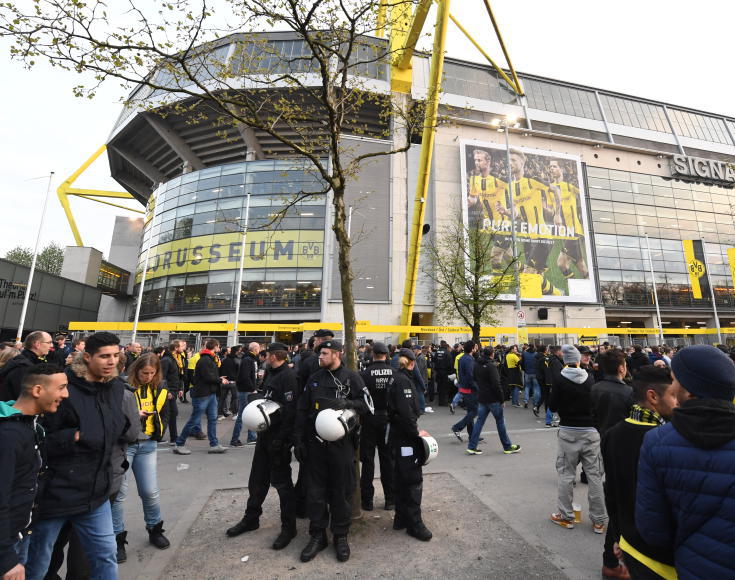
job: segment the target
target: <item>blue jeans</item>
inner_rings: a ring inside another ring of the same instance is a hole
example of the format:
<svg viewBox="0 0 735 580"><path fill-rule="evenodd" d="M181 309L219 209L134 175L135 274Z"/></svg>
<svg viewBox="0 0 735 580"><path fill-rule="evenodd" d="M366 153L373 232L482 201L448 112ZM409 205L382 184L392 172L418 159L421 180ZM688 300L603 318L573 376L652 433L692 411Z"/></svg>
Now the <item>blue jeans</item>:
<svg viewBox="0 0 735 580"><path fill-rule="evenodd" d="M466 405L466 413L464 417L452 427L452 431L458 432L466 427L470 436L472 433L475 416L476 418L478 407L478 394L475 392L467 394L462 394Z"/></svg>
<svg viewBox="0 0 735 580"><path fill-rule="evenodd" d="M251 393L238 391L237 395L238 401L238 411L231 439L231 445L238 441L242 430L242 417L241 419L242 412L248 404L248 398ZM247 441L251 442L256 440L256 434L254 431L248 430L247 435Z"/></svg>
<svg viewBox="0 0 735 580"><path fill-rule="evenodd" d="M535 374L526 373L524 379L524 384L526 392L525 395L525 402L528 403L531 399L533 402L533 406L538 407L540 403L542 393L541 392L541 388Z"/></svg>
<svg viewBox="0 0 735 580"><path fill-rule="evenodd" d="M520 405L520 397L521 387L515 386L513 387L512 388L511 397L511 401L512 405L516 405L516 406Z"/></svg>
<svg viewBox="0 0 735 580"><path fill-rule="evenodd" d="M457 392L451 402L452 407L457 407L461 402L463 397L463 393Z"/></svg>
<svg viewBox="0 0 735 580"><path fill-rule="evenodd" d="M116 557L117 547L113 530L110 502L105 501L102 505L91 511L79 515L41 520L34 525L28 550L28 561L25 572L27 580L43 580L49 567L54 545L61 529L67 521L71 522L89 560L92 580L116 580L118 576Z"/></svg>
<svg viewBox="0 0 735 580"><path fill-rule="evenodd" d="M421 387L416 387L416 390L418 399L419 409L421 413L425 412L426 403L424 391Z"/></svg>
<svg viewBox="0 0 735 580"><path fill-rule="evenodd" d="M468 444L468 449L476 449L479 442L482 429L487 418L491 412L494 417L499 437L504 450L509 449L512 444L508 436L504 420L503 405L497 402L488 404L480 403L478 409L478 417L475 423L470 440Z"/></svg>
<svg viewBox="0 0 735 580"><path fill-rule="evenodd" d="M176 441L176 445L183 446L195 425L200 425L202 413L206 413L207 419L207 433L211 447L218 446L218 441L216 433L218 402L215 394L203 397L191 397L192 409L192 413Z"/></svg>
<svg viewBox="0 0 735 580"><path fill-rule="evenodd" d="M151 528L161 521L160 504L160 492L157 483L157 441L147 440L131 444L127 447L127 458L130 468L125 475L120 489L112 505L113 528L116 535L125 531L123 504L127 495L131 472L135 477L138 493L142 501L146 527Z"/></svg>

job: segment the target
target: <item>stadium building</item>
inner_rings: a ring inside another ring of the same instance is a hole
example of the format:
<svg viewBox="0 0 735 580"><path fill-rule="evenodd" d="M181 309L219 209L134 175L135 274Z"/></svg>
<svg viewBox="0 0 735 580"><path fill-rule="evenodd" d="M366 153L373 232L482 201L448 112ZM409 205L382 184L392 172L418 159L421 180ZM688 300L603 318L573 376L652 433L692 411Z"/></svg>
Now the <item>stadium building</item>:
<svg viewBox="0 0 735 580"><path fill-rule="evenodd" d="M505 133L498 131L501 119L518 119L508 132L524 310L531 337L555 341L579 339L556 328L609 328L608 333L591 333L612 341L659 341L647 331L630 330L657 328L654 280L663 328L684 329L666 336L667 342L716 341L716 336L693 331L716 326L715 305L725 340L735 323L735 193L735 120L715 114L526 74L519 74L526 96L519 98L489 66L446 58L426 218L434 236L460 211L467 223L478 223L496 234L498 260L509 254L509 200ZM293 206L277 225L270 218L295 192L320 189L321 185L306 161L285 157L283 148L266 134L243 127L224 130L213 121L188 122L187 114L173 111L163 117L129 106L116 122L107 146L113 178L149 209L139 249L138 281L147 255L148 264L141 308L141 322L233 322L234 300L239 298L241 322L341 322L341 306L329 194L313 196ZM415 143L407 153L379 157L351 183L347 194L353 250L357 319L379 324L399 324L421 143ZM359 135L343 135L358 152L388 150L387 121L366 105L361 121L370 129ZM412 325L438 324L432 284L424 274L420 275ZM417 102L427 97L430 57L415 53L410 98ZM265 35L273 51L287 60L306 51L303 41L285 32ZM377 92L391 93L391 66L377 63L359 71ZM239 34L219 40L214 52L225 62L247 38ZM247 193L250 197L244 279L236 289ZM513 296L507 296L499 314L502 326L514 326ZM149 104L161 97L141 86L132 96ZM457 340L463 335L450 333L420 335L423 340Z"/></svg>

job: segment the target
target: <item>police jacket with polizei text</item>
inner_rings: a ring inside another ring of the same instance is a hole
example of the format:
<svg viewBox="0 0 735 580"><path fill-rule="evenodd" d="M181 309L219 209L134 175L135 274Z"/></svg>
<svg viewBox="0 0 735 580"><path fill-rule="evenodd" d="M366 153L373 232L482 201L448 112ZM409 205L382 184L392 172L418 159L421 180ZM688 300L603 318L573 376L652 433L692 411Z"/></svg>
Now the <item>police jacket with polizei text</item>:
<svg viewBox="0 0 735 580"><path fill-rule="evenodd" d="M359 374L340 365L335 371L321 368L309 378L303 392L299 395L295 436L297 440L303 440L315 433L315 422L317 414L324 409L340 406L338 400L346 401L349 407L355 409L361 416L371 411L366 401L369 397L369 393L362 379Z"/></svg>
<svg viewBox="0 0 735 580"><path fill-rule="evenodd" d="M281 407L277 418L268 430L263 433L273 440L278 440L289 446L293 441L296 416L296 405L298 397L298 382L296 372L285 361L278 368L270 367L265 374L262 387L264 394L264 398L278 403Z"/></svg>
<svg viewBox="0 0 735 580"><path fill-rule="evenodd" d="M37 491L38 474L41 467L39 444L43 431L36 423L36 416L22 414L11 406L12 402L6 403L0 402L0 487L0 577L17 565L19 561L14 546L19 538L19 532L24 530L30 525L32 510Z"/></svg>
<svg viewBox="0 0 735 580"><path fill-rule="evenodd" d="M449 350L445 348L439 348L434 355L434 368L436 371L449 372L453 371L453 357Z"/></svg>
<svg viewBox="0 0 735 580"><path fill-rule="evenodd" d="M257 356L248 351L242 358L239 367L236 382L238 392L246 392L251 393L257 391L257 375L259 363L258 364Z"/></svg>
<svg viewBox="0 0 735 580"><path fill-rule="evenodd" d="M86 366L82 359L72 364L67 370L69 397L63 400L56 413L45 416L42 421L46 434L46 467L42 492L39 499L39 518L44 519L77 515L94 510L108 500L113 476L112 463L113 446L129 427L122 408L124 384L120 378L115 377L106 382L93 382L87 378ZM78 430L80 439L75 442L75 434Z"/></svg>
<svg viewBox="0 0 735 580"><path fill-rule="evenodd" d="M417 391L412 376L412 372L405 369L401 369L395 372L389 395L390 435L404 439L419 439L419 431L417 423L420 413Z"/></svg>
<svg viewBox="0 0 735 580"><path fill-rule="evenodd" d="M218 388L221 383L219 371L219 367L216 362L213 355L208 353L202 352L195 368L193 380L193 387L191 390L191 397L205 397L217 393Z"/></svg>
<svg viewBox="0 0 735 580"><path fill-rule="evenodd" d="M372 397L375 410L375 412L388 412L388 399L387 388L390 381L396 372L387 361L373 361L360 374Z"/></svg>

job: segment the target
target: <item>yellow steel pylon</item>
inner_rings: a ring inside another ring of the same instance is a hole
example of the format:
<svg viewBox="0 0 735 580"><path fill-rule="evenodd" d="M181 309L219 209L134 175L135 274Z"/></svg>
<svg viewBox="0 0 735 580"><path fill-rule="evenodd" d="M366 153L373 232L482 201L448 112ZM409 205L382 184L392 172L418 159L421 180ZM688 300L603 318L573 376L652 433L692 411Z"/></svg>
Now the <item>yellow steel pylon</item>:
<svg viewBox="0 0 735 580"><path fill-rule="evenodd" d="M435 26L429 84L426 105L417 183L414 200L413 218L409 246L400 326L407 327L411 325L418 274L425 210L428 200L428 191L439 105L448 20L451 19L487 60L517 95L523 96L523 89L511 61L496 20L488 0L483 1L507 63L510 75L506 73L470 35L467 31L449 11L450 0L435 0L438 6ZM409 3L395 0L381 0L378 16L378 33L382 36L386 23L386 13L390 9L390 48L392 56L391 87L393 91L410 94L412 83L411 60L432 4L432 0L421 0L413 14ZM407 338L408 334L402 331L400 340Z"/></svg>
<svg viewBox="0 0 735 580"><path fill-rule="evenodd" d="M83 247L83 242L70 207L69 200L69 196L75 196L131 211L137 213L144 214L144 211L105 201L96 198L135 199L130 193L126 192L73 188L72 185L81 174L88 169L91 164L107 149L104 144L58 187L57 194L70 226L77 245Z"/></svg>

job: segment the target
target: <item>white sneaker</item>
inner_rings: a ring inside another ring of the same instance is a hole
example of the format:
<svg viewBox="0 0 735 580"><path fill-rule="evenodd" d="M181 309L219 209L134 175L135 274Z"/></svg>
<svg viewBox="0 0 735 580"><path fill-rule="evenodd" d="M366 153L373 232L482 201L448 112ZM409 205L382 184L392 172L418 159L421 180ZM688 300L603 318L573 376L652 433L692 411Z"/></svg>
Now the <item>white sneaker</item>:
<svg viewBox="0 0 735 580"><path fill-rule="evenodd" d="M190 450L184 446L175 445L172 450L173 453L181 455L187 455L191 454L191 450Z"/></svg>
<svg viewBox="0 0 735 580"><path fill-rule="evenodd" d="M221 421L225 419L225 416L224 415L220 415L217 417L217 421Z"/></svg>
<svg viewBox="0 0 735 580"><path fill-rule="evenodd" d="M428 406L424 409L425 413L434 413L434 411L432 407Z"/></svg>

